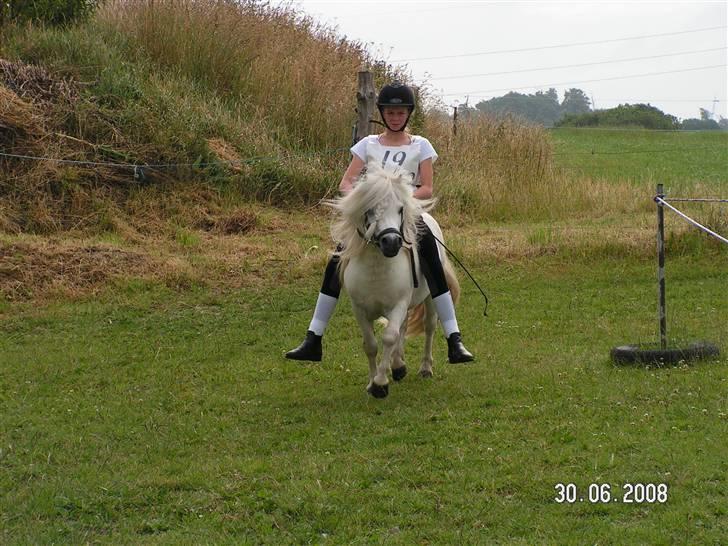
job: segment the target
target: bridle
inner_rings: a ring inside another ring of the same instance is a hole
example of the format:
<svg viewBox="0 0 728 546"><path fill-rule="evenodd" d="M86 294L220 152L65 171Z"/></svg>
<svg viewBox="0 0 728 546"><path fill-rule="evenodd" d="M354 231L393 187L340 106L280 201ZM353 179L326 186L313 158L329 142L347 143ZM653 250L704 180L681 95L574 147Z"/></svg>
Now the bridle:
<svg viewBox="0 0 728 546"><path fill-rule="evenodd" d="M357 227L357 232L361 238L365 241L367 245L374 244L381 249L380 244L381 239L386 235L390 234L394 234L400 237L404 243L412 247L412 243L405 238L404 233L404 216L403 211L400 211L401 221L399 229L393 227L387 228L379 232L374 234L368 239L363 231ZM418 288L419 285L413 248L409 253L414 288ZM367 219L367 213L364 216L364 223L365 231L367 231L371 225Z"/></svg>
<svg viewBox="0 0 728 546"><path fill-rule="evenodd" d="M405 244L411 245L412 243L405 238L404 233L404 218L403 211L400 211L401 221L399 229L392 227L385 229L373 234L370 238L367 238L365 233L372 224L368 222L366 213L364 216L364 226L365 232L360 231L362 230L357 227L357 232L362 239L368 244L374 244L378 246L381 240L385 235L394 234L400 237Z"/></svg>

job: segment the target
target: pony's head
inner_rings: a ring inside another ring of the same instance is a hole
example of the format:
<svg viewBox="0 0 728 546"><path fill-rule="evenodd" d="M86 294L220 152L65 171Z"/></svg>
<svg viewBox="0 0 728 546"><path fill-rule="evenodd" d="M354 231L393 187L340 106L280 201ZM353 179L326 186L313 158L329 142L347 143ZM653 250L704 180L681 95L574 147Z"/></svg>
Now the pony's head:
<svg viewBox="0 0 728 546"><path fill-rule="evenodd" d="M341 257L345 260L360 252L369 244L375 244L385 257L395 257L405 243L413 243L417 235L416 219L434 203L413 198L413 189L410 176L403 172L390 172L380 168L368 168L366 173L359 179L350 193L329 203L339 214L339 219L332 225L332 234L335 240L339 241L345 246Z"/></svg>

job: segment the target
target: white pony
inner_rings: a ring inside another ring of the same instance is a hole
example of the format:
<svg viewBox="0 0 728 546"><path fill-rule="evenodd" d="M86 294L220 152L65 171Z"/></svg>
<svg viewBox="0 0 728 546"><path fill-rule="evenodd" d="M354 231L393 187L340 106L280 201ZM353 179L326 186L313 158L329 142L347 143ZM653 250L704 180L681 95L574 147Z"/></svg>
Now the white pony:
<svg viewBox="0 0 728 546"><path fill-rule="evenodd" d="M388 372L391 368L394 381L402 380L407 372L404 360L404 341L407 330L413 333L425 332L425 349L419 372L422 377L432 377L432 342L437 323L437 315L428 287L417 258L417 220L420 215L435 236L442 241L443 237L438 223L427 212L435 202L415 199L409 176L403 173L393 173L380 169L370 169L359 179L351 193L328 203L338 212L338 218L331 227L334 240L340 241L345 249L341 253L340 269L343 285L351 300L354 314L362 330L364 351L369 360L369 383L366 390L375 397L384 399L388 394ZM455 302L459 293L459 284L446 255L439 249L447 281ZM387 320L382 336L382 356L378 366L376 360L378 347L373 324L379 317Z"/></svg>

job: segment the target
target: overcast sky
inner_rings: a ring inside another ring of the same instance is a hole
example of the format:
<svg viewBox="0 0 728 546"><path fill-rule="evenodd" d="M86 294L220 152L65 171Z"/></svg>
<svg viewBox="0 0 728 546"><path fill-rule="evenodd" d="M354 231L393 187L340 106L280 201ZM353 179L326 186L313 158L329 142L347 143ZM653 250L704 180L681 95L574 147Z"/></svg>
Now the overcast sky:
<svg viewBox="0 0 728 546"><path fill-rule="evenodd" d="M471 104L512 91L528 93L555 87L561 101L565 89L576 87L585 91L597 108L610 108L622 103L649 103L681 119L699 117L699 107L728 118L728 0L665 2L636 1L630 2L563 1L513 2L443 0L358 0L297 0L282 2L278 0L271 4L286 3L337 30L340 35L369 45L368 49L378 57L394 64L406 65L416 82L426 81L448 106L467 101Z"/></svg>

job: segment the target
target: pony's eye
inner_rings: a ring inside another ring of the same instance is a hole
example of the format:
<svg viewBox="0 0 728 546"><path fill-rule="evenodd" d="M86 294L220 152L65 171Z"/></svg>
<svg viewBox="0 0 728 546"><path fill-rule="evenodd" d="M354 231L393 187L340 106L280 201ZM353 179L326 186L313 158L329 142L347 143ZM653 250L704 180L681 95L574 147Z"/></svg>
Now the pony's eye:
<svg viewBox="0 0 728 546"><path fill-rule="evenodd" d="M403 206L399 208L399 214L403 214L404 208Z"/></svg>

